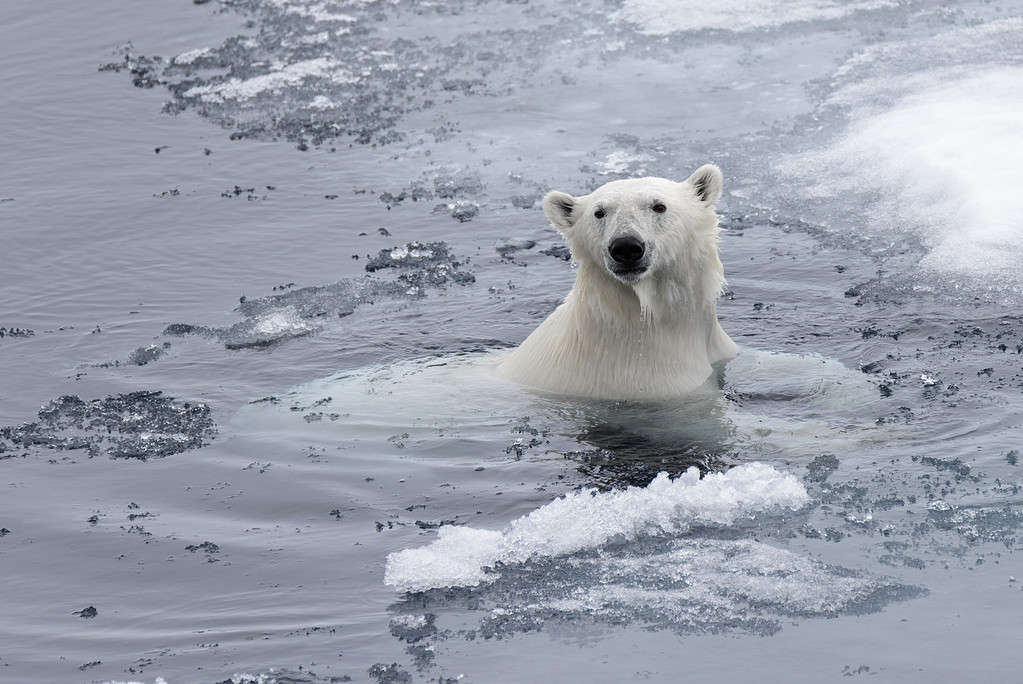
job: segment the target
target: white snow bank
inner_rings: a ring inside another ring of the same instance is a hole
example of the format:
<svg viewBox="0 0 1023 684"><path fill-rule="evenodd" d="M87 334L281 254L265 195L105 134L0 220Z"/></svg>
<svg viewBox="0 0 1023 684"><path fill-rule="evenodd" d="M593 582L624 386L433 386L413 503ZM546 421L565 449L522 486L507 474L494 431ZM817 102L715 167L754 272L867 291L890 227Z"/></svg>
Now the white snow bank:
<svg viewBox="0 0 1023 684"><path fill-rule="evenodd" d="M801 509L810 500L802 484L794 477L763 463L750 463L723 473L710 473L701 480L695 467L673 481L662 472L648 486L601 493L591 489L570 493L514 521L502 531L476 529L468 527L441 527L436 540L428 546L391 553L386 562L385 583L402 591L418 591L451 586L475 586L493 581L500 575L487 569L499 562L510 563L546 556L555 557L600 547L614 540L632 539L645 534L676 534L686 531L692 523L726 525L765 510L775 508Z"/></svg>

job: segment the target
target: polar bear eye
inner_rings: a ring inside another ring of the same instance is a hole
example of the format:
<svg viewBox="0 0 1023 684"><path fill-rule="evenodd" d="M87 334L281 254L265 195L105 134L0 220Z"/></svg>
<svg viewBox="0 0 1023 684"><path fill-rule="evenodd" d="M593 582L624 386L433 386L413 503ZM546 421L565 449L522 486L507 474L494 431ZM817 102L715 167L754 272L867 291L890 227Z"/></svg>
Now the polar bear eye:
<svg viewBox="0 0 1023 684"><path fill-rule="evenodd" d="M656 202L652 207L652 210L657 213L664 213L666 210L666 205L660 202Z"/></svg>
<svg viewBox="0 0 1023 684"><path fill-rule="evenodd" d="M604 218L606 214L605 212L602 208L598 208L594 213L595 218L600 219Z"/></svg>

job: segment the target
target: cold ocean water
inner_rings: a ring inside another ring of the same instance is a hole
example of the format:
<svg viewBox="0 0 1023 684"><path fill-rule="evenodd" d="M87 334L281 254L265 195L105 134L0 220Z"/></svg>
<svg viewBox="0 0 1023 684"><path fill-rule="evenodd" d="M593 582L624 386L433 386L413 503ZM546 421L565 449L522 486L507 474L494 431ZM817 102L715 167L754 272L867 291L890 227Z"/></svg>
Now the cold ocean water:
<svg viewBox="0 0 1023 684"><path fill-rule="evenodd" d="M0 291L0 680L15 682L623 682L1017 681L1023 661L1021 412L1023 396L1023 5L1014 1L943 4L911 0L448 2L349 0L179 0L158 3L53 0L0 6L2 284ZM722 256L730 284L718 307L723 326L746 350L807 355L799 364L766 354L721 372L723 389L674 405L603 404L527 393L487 376L485 366L528 334L568 292L574 274L562 242L543 217L538 200L552 187L579 195L611 179L651 174L681 179L708 160L724 169Z"/></svg>

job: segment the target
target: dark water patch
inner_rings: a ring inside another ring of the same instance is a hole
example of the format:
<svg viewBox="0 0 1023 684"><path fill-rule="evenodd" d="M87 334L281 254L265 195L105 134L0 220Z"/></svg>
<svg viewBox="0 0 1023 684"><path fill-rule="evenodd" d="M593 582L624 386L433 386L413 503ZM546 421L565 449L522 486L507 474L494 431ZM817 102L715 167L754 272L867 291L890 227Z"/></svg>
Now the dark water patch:
<svg viewBox="0 0 1023 684"><path fill-rule="evenodd" d="M742 461L742 453L737 448L730 425L715 409L695 404L681 415L675 415L671 406L626 402L600 402L589 405L583 426L574 436L583 448L565 455L578 462L576 468L586 482L602 490L632 486L645 487L660 473L665 472L675 478L694 466L703 474L713 471L723 471ZM521 441L537 440L535 434Z"/></svg>
<svg viewBox="0 0 1023 684"><path fill-rule="evenodd" d="M52 401L39 410L37 421L0 428L0 453L36 447L64 451L84 450L90 457L105 454L112 458L130 458L142 460L164 457L204 446L212 440L217 431L210 407L203 403L180 402L157 391L139 391L86 401L74 395L66 395Z"/></svg>
<svg viewBox="0 0 1023 684"><path fill-rule="evenodd" d="M629 486L646 486L661 471L676 476L695 466L702 473L725 469L731 463L726 463L719 454L709 452L698 444L678 445L665 452L642 437L638 444L628 436L622 436L622 447L618 449L607 448L589 449L566 453L565 457L577 462L576 470L585 478L587 483L601 490L617 489ZM606 442L605 435L588 434L584 439L599 439Z"/></svg>

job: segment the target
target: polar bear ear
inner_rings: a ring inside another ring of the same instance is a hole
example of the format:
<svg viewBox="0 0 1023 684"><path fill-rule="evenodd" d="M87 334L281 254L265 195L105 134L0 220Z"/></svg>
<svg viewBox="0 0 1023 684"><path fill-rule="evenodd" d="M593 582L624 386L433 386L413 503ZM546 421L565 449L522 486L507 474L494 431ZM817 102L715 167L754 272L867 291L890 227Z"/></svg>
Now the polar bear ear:
<svg viewBox="0 0 1023 684"><path fill-rule="evenodd" d="M722 172L715 164L705 164L695 171L685 182L690 185L700 201L709 205L715 204L722 194L723 180Z"/></svg>
<svg viewBox="0 0 1023 684"><path fill-rule="evenodd" d="M553 226L564 234L571 229L577 218L574 214L577 206L576 198L566 193L555 191L551 191L545 195L542 201L543 210Z"/></svg>

